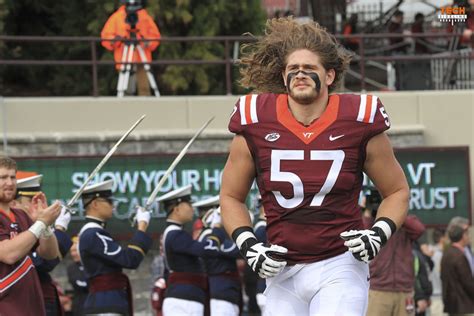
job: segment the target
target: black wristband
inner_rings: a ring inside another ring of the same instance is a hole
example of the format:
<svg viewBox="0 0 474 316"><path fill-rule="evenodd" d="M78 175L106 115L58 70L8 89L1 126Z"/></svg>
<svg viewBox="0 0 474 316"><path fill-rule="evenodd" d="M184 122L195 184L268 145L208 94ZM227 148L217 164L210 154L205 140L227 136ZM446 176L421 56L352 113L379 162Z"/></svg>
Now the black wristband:
<svg viewBox="0 0 474 316"><path fill-rule="evenodd" d="M386 217L379 217L375 222L372 228L372 230L376 231L381 238L382 245L386 245L385 244L391 236L395 233L397 228L395 223L390 218Z"/></svg>
<svg viewBox="0 0 474 316"><path fill-rule="evenodd" d="M248 226L241 226L233 231L232 234L232 238L239 248L242 255L245 257L246 253L247 253L248 249L257 243L257 240L255 236L252 228Z"/></svg>

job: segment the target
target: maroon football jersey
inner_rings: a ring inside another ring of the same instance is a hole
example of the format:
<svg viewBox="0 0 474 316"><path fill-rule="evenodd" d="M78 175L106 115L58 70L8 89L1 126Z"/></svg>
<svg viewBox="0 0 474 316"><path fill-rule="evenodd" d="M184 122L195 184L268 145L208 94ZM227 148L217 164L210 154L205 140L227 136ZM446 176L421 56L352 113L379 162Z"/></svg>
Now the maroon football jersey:
<svg viewBox="0 0 474 316"><path fill-rule="evenodd" d="M236 104L229 126L231 132L244 136L256 166L257 182L262 198L267 220L267 234L269 242L289 248L287 258L290 264L323 260L341 254L347 250L339 236L342 231L362 228L361 216L358 199L362 184L366 145L370 138L388 129L390 125L389 119L381 102L376 96L368 95L336 94L330 96L327 108L322 116L307 126L302 125L292 115L288 106L288 96L284 94L244 95Z"/></svg>
<svg viewBox="0 0 474 316"><path fill-rule="evenodd" d="M11 265L0 262L0 315L45 315L45 308L43 300L41 285L30 256L26 256L14 264ZM0 211L0 240L11 239L20 233L27 230L31 226L32 222L26 213L20 210L11 209L11 211L14 215L15 221L13 221L4 213Z"/></svg>

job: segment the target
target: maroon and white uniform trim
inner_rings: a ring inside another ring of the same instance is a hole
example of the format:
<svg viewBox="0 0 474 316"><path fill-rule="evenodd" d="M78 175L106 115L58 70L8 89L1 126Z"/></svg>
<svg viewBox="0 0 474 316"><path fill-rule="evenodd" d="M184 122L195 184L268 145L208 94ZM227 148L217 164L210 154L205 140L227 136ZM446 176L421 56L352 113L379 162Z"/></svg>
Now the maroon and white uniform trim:
<svg viewBox="0 0 474 316"><path fill-rule="evenodd" d="M288 106L288 96L284 94L254 94L241 97L236 104L229 125L229 130L244 137L255 162L258 186L262 197L267 219L268 242L289 248L288 257L289 264L318 261L338 255L347 250L339 236L341 232L353 229L362 229L360 209L357 203L362 184L367 142L374 136L390 128L390 121L379 98L371 95L334 94L330 96L325 112L308 126L304 126L293 117Z"/></svg>

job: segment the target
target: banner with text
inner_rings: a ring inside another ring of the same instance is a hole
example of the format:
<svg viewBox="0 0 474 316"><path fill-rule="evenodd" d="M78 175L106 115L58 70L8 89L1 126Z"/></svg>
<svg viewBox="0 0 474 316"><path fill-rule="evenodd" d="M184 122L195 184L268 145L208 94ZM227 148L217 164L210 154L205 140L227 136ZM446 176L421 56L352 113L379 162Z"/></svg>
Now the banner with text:
<svg viewBox="0 0 474 316"><path fill-rule="evenodd" d="M395 151L406 175L411 189L410 211L418 216L428 225L445 225L452 217L457 215L470 218L469 160L467 148L414 148ZM114 179L114 196L118 199L113 219L109 225L115 233L128 233L132 231L128 220L137 205L143 205L175 157L171 155L158 155L154 156L114 156L93 179L92 182ZM43 190L50 200L59 199L65 202L72 197L101 159L101 157L59 157L55 158L17 158L19 170L36 172L44 175L43 182ZM164 193L187 184L193 184L193 200L198 200L219 194L222 172L227 156L226 154L193 154L184 157L162 188L158 197ZM75 205L77 212L73 217L71 229L72 233L77 232L84 219L81 200ZM150 231L161 231L163 224L163 220L153 220ZM156 202L153 208L153 218L164 218L164 214ZM253 209L256 191L255 185L248 200L249 208Z"/></svg>

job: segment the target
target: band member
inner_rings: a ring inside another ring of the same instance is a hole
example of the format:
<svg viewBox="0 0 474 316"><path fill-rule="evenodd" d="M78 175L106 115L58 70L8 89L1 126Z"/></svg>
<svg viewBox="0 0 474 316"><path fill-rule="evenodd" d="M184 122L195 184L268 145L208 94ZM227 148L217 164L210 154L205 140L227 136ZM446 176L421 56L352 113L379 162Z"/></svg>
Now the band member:
<svg viewBox="0 0 474 316"><path fill-rule="evenodd" d="M242 305L241 282L237 267L237 259L240 258L239 250L231 238L226 238L220 248L220 255L213 257L205 257L204 261L209 280L210 300L210 311L212 316L216 315L238 315ZM199 202L192 205L202 209L208 209L203 218L203 223L204 229L199 238L200 241L204 240L211 233L213 228L221 225L221 221L219 203L219 197L218 195Z"/></svg>
<svg viewBox="0 0 474 316"><path fill-rule="evenodd" d="M71 219L71 215L63 208L60 215L56 220L54 234L58 244L59 256L52 260L48 260L44 259L35 252L33 252L32 259L39 276L46 310L46 315L51 316L60 315L64 315L60 302L58 290L49 273L59 264L61 260L68 252L73 242L65 232ZM33 221L37 219L37 210L38 206L33 197L41 198L46 204L46 197L41 189L42 174L17 180L17 190L16 199L12 202L12 206L16 208L21 209L26 212Z"/></svg>
<svg viewBox="0 0 474 316"><path fill-rule="evenodd" d="M212 197L196 202L192 204L193 208L198 211L197 212L198 217L193 223L193 232L192 230L193 239L197 239L200 235L201 233L204 229L204 227L202 219L205 214L212 208L220 207L219 206L219 196L212 196Z"/></svg>
<svg viewBox="0 0 474 316"><path fill-rule="evenodd" d="M73 316L83 316L83 306L88 294L88 284L83 265L80 261L80 259L77 247L78 247L78 238L79 237L75 236L72 238L73 244L70 250L71 257L73 262L68 265L67 270L68 280L73 290L72 306Z"/></svg>
<svg viewBox="0 0 474 316"><path fill-rule="evenodd" d="M191 203L191 185L189 185L169 192L158 199L161 203L167 215L167 226L164 232L163 244L166 266L169 272L165 297L163 304L163 316L184 315L208 315L209 298L208 279L201 262L200 257L207 256L215 256L219 254L219 248L225 237L224 230L215 228L213 232L201 241L194 240L190 234L183 230L183 225L192 221L194 212Z"/></svg>
<svg viewBox="0 0 474 316"><path fill-rule="evenodd" d="M89 293L84 304L84 314L96 314L111 313L115 315L133 315L133 304L131 287L128 277L122 272L122 268L137 269L151 245L152 239L146 233L150 218L150 212L139 210L136 215L138 227L128 246L121 246L105 229L106 221L113 217L114 201L112 195L113 179L95 184L91 185L85 188L81 196L86 213L86 223L82 228L79 234L79 252L89 283Z"/></svg>

